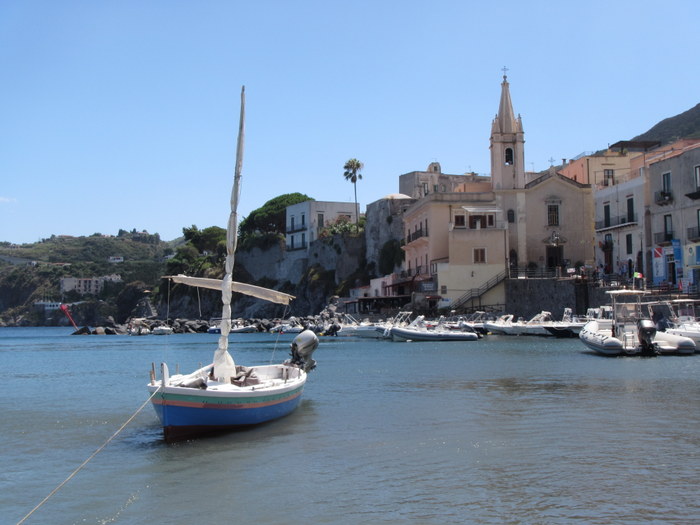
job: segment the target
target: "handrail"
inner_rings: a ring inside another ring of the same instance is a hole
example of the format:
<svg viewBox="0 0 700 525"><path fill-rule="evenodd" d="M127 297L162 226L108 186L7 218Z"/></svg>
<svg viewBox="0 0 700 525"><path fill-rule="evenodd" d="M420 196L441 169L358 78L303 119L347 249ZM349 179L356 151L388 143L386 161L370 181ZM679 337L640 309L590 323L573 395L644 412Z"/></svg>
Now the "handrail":
<svg viewBox="0 0 700 525"><path fill-rule="evenodd" d="M506 279L507 273L505 270L492 278L479 288L473 288L469 290L459 298L453 304L451 308L455 309L460 307L472 299L480 297Z"/></svg>

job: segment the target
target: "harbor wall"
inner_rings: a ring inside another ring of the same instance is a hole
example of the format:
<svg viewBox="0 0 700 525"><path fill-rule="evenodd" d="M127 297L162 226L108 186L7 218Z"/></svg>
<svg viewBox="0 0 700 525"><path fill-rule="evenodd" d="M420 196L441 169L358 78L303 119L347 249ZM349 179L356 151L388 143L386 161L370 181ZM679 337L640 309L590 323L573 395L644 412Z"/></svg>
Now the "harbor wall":
<svg viewBox="0 0 700 525"><path fill-rule="evenodd" d="M506 303L505 312L513 314L528 319L543 310L551 312L555 319L561 318L564 308L571 308L574 314L584 315L588 308L595 308L609 303L609 298L605 292L606 288L599 287L596 283L579 279L545 279L530 278L526 279L509 279L505 280L506 292Z"/></svg>

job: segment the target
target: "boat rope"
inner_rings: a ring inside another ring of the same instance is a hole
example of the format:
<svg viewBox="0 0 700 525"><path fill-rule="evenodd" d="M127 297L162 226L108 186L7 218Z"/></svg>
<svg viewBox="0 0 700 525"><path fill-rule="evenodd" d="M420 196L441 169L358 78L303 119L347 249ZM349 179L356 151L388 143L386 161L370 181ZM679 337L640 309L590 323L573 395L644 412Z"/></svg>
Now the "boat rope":
<svg viewBox="0 0 700 525"><path fill-rule="evenodd" d="M280 338L282 334L281 330L277 332L277 335L271 356L269 364L271 365L273 362L275 356L275 352L279 344ZM283 321L286 317L288 313L289 309L289 304L287 303L284 307L283 316L282 314L282 319Z"/></svg>
<svg viewBox="0 0 700 525"><path fill-rule="evenodd" d="M152 398L162 390L158 388L120 427L115 433L110 437L63 481L55 488L37 505L16 524L20 525L26 521L33 513L39 509L80 471L116 437L120 434L125 427L136 417L147 404L151 402Z"/></svg>

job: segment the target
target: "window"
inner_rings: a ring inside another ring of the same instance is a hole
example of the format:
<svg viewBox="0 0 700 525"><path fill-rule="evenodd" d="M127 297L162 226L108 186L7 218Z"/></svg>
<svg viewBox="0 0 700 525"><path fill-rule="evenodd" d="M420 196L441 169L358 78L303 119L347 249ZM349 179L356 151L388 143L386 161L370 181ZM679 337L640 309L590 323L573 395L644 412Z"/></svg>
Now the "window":
<svg viewBox="0 0 700 525"><path fill-rule="evenodd" d="M505 153L505 164L507 165L511 165L514 163L513 158L513 152L512 148L506 148Z"/></svg>
<svg viewBox="0 0 700 525"><path fill-rule="evenodd" d="M667 241L672 240L673 236L673 232L672 215L669 214L664 216L664 239Z"/></svg>
<svg viewBox="0 0 700 525"><path fill-rule="evenodd" d="M489 214L488 216L487 214L487 226L489 227L493 227L495 224L495 217L493 214Z"/></svg>
<svg viewBox="0 0 700 525"><path fill-rule="evenodd" d="M635 221L634 212L634 198L632 197L628 197L627 200L627 222L633 222Z"/></svg>
<svg viewBox="0 0 700 525"><path fill-rule="evenodd" d="M671 193L671 174L672 173L668 172L662 174L662 191L665 193Z"/></svg>
<svg viewBox="0 0 700 525"><path fill-rule="evenodd" d="M604 208L604 227L610 227L611 223L610 219L611 219L610 209L610 205L605 203Z"/></svg>
<svg viewBox="0 0 700 525"><path fill-rule="evenodd" d="M455 215L454 220L454 224L455 228L465 228L466 223L465 222L465 216L463 215Z"/></svg>
<svg viewBox="0 0 700 525"><path fill-rule="evenodd" d="M507 219L509 223L514 223L515 221L515 213L513 209L509 209L507 212Z"/></svg>
<svg viewBox="0 0 700 525"><path fill-rule="evenodd" d="M627 234L626 237L626 244L627 254L632 254L633 252L633 243L632 234Z"/></svg>
<svg viewBox="0 0 700 525"><path fill-rule="evenodd" d="M305 225L305 214L301 214L301 224L303 228Z"/></svg>
<svg viewBox="0 0 700 525"><path fill-rule="evenodd" d="M423 194L424 196L428 195L429 191L428 183L423 183L422 186L423 190Z"/></svg>
<svg viewBox="0 0 700 525"><path fill-rule="evenodd" d="M438 186L436 183L433 187L433 192L436 193L438 192Z"/></svg>
<svg viewBox="0 0 700 525"><path fill-rule="evenodd" d="M695 187L696 191L700 191L700 165L694 167L694 173Z"/></svg>
<svg viewBox="0 0 700 525"><path fill-rule="evenodd" d="M305 235L305 233L302 233L301 236L301 247L304 247L306 242Z"/></svg>
<svg viewBox="0 0 700 525"><path fill-rule="evenodd" d="M318 213L317 217L318 227L319 229L324 227L324 214L322 213Z"/></svg>
<svg viewBox="0 0 700 525"><path fill-rule="evenodd" d="M446 295L447 293L447 286L445 285L441 285L440 291L441 295Z"/></svg>
<svg viewBox="0 0 700 525"><path fill-rule="evenodd" d="M559 205L554 204L550 204L547 208L548 218L548 226L559 226Z"/></svg>
<svg viewBox="0 0 700 525"><path fill-rule="evenodd" d="M605 169L604 172L604 186L610 186L614 185L614 170L612 169Z"/></svg>
<svg viewBox="0 0 700 525"><path fill-rule="evenodd" d="M295 217L293 216L292 215L291 220L290 230L293 231L295 230Z"/></svg>
<svg viewBox="0 0 700 525"><path fill-rule="evenodd" d="M486 263L486 249L484 248L474 248L473 251L473 260L474 264L479 264Z"/></svg>

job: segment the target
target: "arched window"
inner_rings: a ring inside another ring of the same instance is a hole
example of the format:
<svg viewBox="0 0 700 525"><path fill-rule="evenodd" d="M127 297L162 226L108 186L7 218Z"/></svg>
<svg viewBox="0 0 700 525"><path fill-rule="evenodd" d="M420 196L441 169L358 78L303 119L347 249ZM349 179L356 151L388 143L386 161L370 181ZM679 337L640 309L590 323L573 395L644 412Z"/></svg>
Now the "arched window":
<svg viewBox="0 0 700 525"><path fill-rule="evenodd" d="M514 223L515 221L515 213L513 209L509 209L507 212L507 219L509 223Z"/></svg>
<svg viewBox="0 0 700 525"><path fill-rule="evenodd" d="M505 153L505 164L508 165L512 165L514 161L513 160L513 152L512 148L506 148Z"/></svg>

